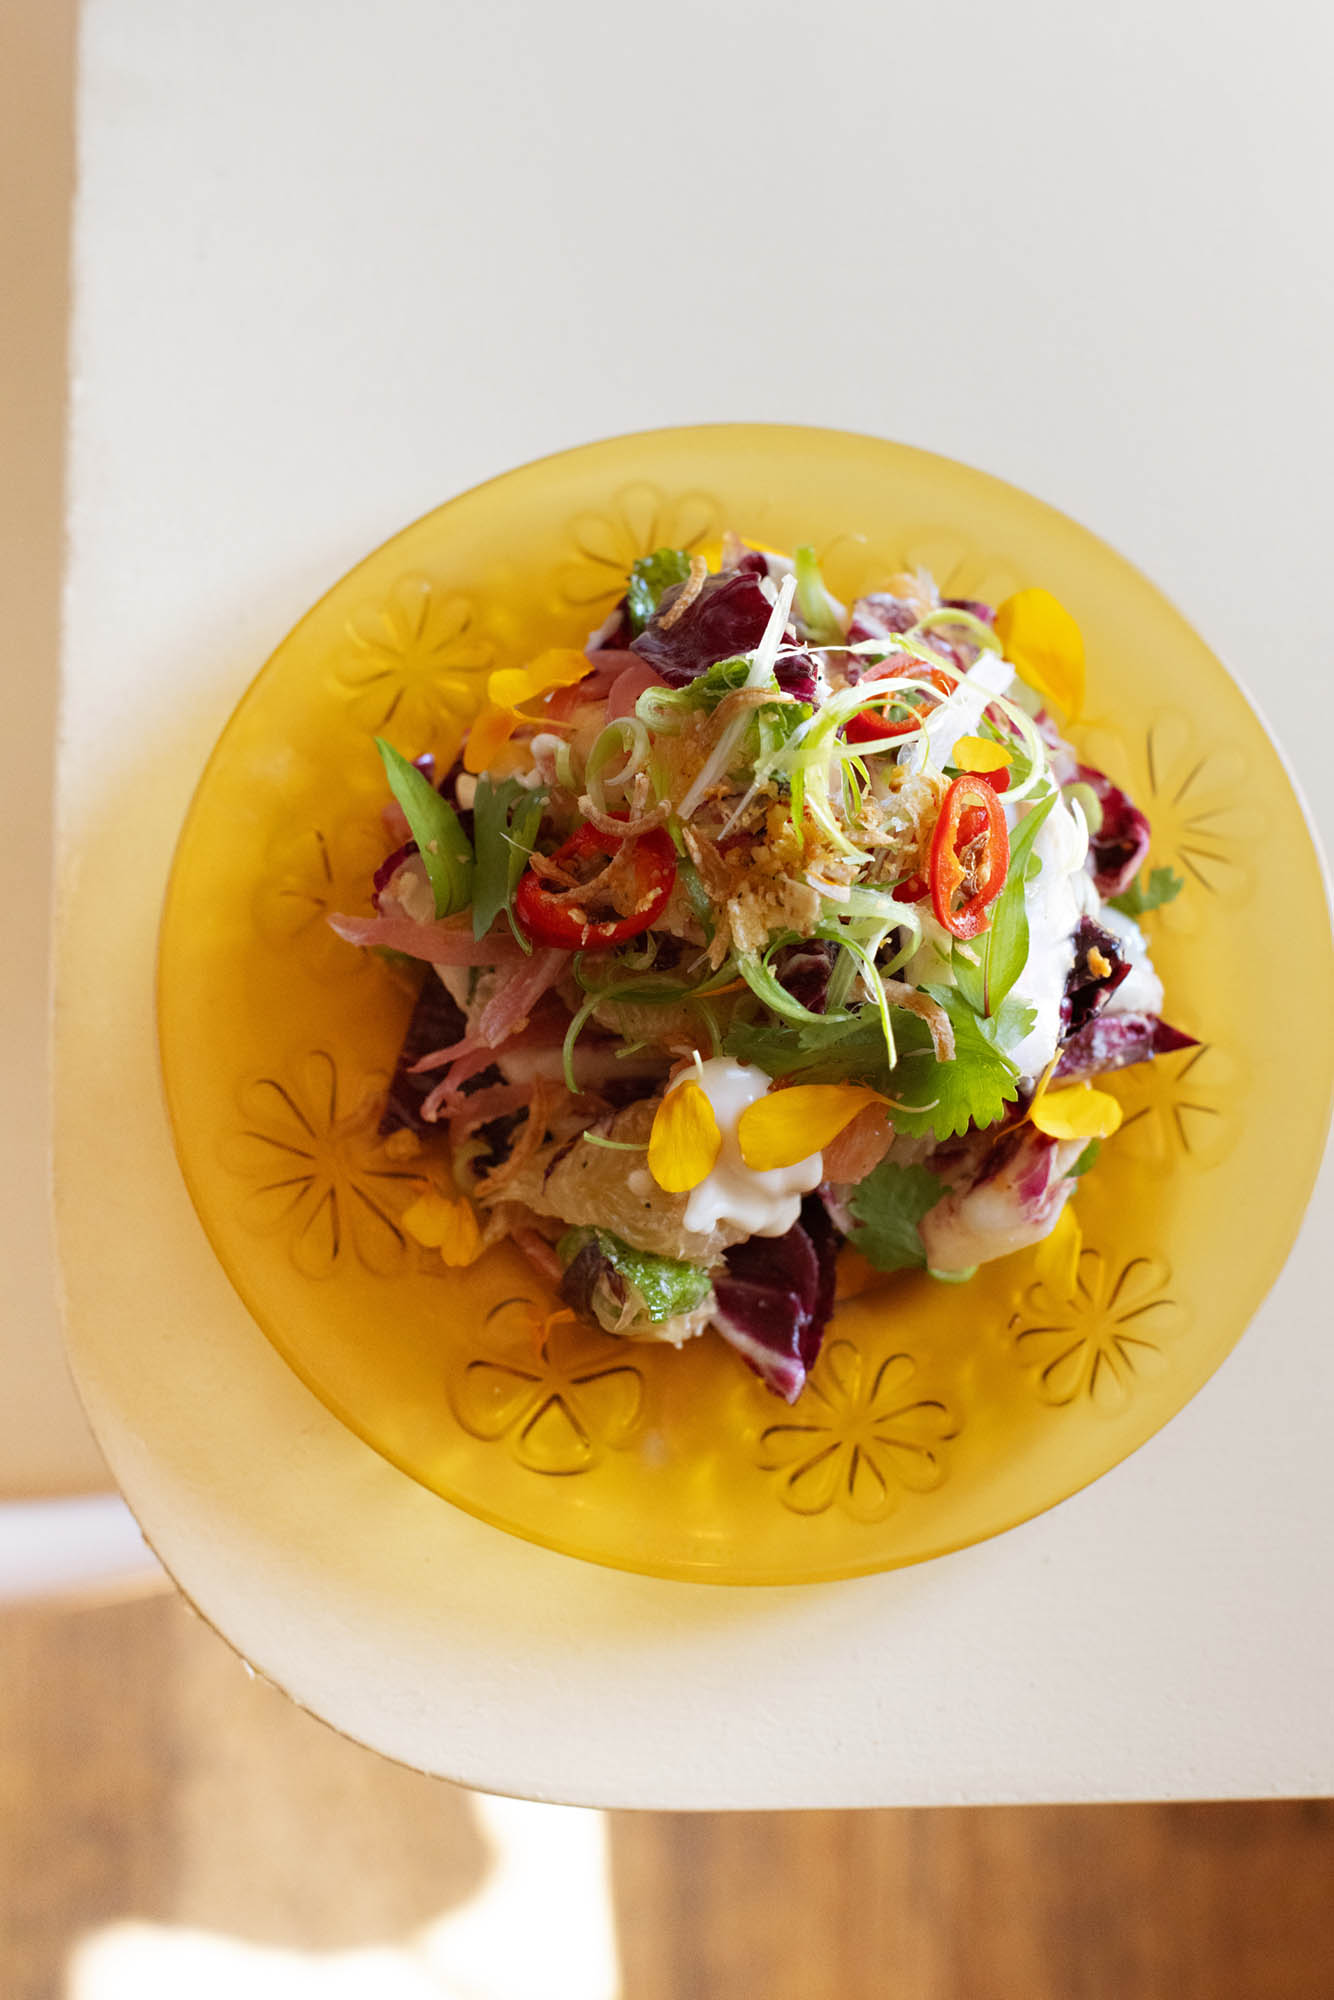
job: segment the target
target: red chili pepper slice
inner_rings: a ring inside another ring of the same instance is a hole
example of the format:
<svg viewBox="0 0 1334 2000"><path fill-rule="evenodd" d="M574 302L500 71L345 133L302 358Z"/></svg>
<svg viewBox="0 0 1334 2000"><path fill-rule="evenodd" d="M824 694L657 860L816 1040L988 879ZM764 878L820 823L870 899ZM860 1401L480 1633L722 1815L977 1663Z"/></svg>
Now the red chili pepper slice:
<svg viewBox="0 0 1334 2000"><path fill-rule="evenodd" d="M858 710L849 719L845 727L845 737L848 742L875 741L907 735L919 727L921 719L920 705L922 698L920 690L914 689L895 694L893 679L886 681L884 704L879 707ZM904 670L915 679L923 681L944 698L952 693L956 684L943 670L922 666ZM898 719L890 719L887 712L890 707L911 711Z"/></svg>
<svg viewBox="0 0 1334 2000"><path fill-rule="evenodd" d="M670 897L677 875L676 855L668 834L658 826L632 839L634 907L627 916L590 921L577 897L567 902L530 866L520 879L513 898L516 922L533 944L571 949L604 949L643 933L656 921ZM551 859L564 868L593 855L614 857L626 843L620 838L585 822Z"/></svg>
<svg viewBox="0 0 1334 2000"><path fill-rule="evenodd" d="M967 941L986 928L989 908L1002 891L1009 865L1009 835L998 796L982 774L964 773L954 780L945 794L931 847L930 864L932 906L938 922L954 936ZM955 907L955 895L963 891L963 900Z"/></svg>

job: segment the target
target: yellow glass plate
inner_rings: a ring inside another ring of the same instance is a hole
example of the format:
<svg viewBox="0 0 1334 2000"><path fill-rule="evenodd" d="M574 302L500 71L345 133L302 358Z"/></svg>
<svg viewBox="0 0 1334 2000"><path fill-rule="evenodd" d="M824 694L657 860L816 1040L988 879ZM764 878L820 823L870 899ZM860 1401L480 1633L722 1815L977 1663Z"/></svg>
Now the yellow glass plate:
<svg viewBox="0 0 1334 2000"><path fill-rule="evenodd" d="M387 1458L440 1495L503 1528L580 1557L673 1578L794 1584L911 1563L991 1535L1065 1498L1151 1437L1221 1363L1282 1266L1314 1178L1329 1108L1332 958L1318 858L1280 760L1247 701L1199 639L1143 577L1090 534L1022 492L953 462L867 437L776 426L720 426L616 438L525 467L453 500L395 537L337 584L285 641L243 698L206 768L182 834L166 901L160 945L159 1020L166 1089L181 1164L199 1216L232 1282L275 1346L329 1408ZM1072 609L1087 639L1089 696L1079 744L1142 804L1153 822L1153 858L1185 876L1185 892L1148 923L1171 1017L1202 1044L1110 1080L1127 1116L1076 1199L1086 1244L1076 1269L1042 1279L1032 1251L992 1264L964 1287L901 1275L840 1306L808 1388L789 1410L713 1335L677 1351L616 1341L561 1317L521 1256L504 1248L462 1272L410 1241L400 1224L421 1180L375 1136L379 1101L411 1003L392 971L329 933L326 912L364 908L386 789L372 735L449 760L490 669L584 638L612 605L633 559L661 544L699 546L727 527L774 547L812 540L843 599L924 564L948 594L996 600L1041 583Z"/></svg>

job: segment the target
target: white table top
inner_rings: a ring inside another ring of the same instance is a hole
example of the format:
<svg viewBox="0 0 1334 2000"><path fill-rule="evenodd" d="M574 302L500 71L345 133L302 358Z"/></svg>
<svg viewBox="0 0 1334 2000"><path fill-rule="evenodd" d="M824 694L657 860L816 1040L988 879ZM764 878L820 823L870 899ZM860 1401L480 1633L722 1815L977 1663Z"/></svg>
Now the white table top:
<svg viewBox="0 0 1334 2000"><path fill-rule="evenodd" d="M1016 11L853 7L653 10L590 4L447 9L409 0L334 15L307 0L237 11L148 0L90 0L84 27L64 729L58 778L65 843L63 969L89 985L63 1025L61 1119L121 1122L122 1177L108 1192L109 1151L62 1155L65 1259L75 1357L102 1445L156 1547L212 1621L304 1703L389 1753L494 1790L631 1806L816 1806L1334 1791L1334 1595L1326 1533L1334 1501L1327 1242L1334 1204L1330 1170L1285 1274L1236 1353L1170 1428L1098 1485L1014 1534L915 1571L803 1591L718 1591L605 1573L503 1537L415 1488L341 1430L278 1363L215 1267L175 1176L152 1071L149 906L92 907L80 883L112 797L126 870L160 874L203 755L243 684L320 589L401 522L497 469L590 436L664 423L760 415L878 432L974 461L1082 518L1161 582L1259 699L1331 833L1329 661L1304 630L1324 614L1329 518L1311 501L1334 447L1334 306L1323 255L1323 62L1284 39L1178 3L1129 23L1023 0ZM120 1053L114 1080L70 1058L71 1021ZM187 1274L185 1295L145 1278Z"/></svg>

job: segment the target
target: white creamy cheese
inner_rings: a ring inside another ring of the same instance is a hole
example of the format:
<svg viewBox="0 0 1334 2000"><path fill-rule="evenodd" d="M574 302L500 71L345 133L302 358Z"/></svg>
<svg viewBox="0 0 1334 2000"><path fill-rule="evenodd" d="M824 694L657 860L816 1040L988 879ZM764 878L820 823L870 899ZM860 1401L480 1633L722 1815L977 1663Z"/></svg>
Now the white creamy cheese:
<svg viewBox="0 0 1334 2000"><path fill-rule="evenodd" d="M742 1159L737 1136L737 1121L746 1107L766 1094L770 1078L758 1067L740 1064L728 1058L714 1058L701 1064L696 1079L712 1106L722 1138L720 1154L708 1177L689 1193L684 1220L686 1230L705 1234L726 1221L754 1236L781 1237L798 1222L802 1195L818 1186L823 1174L822 1154L818 1151L791 1167L766 1171L751 1170Z"/></svg>
<svg viewBox="0 0 1334 2000"><path fill-rule="evenodd" d="M1032 851L1042 862L1041 873L1025 884L1025 905L1029 929L1029 950L1026 965L1011 991L1011 1000L1036 1009L1036 1018L1028 1034L1010 1052L1023 1077L1038 1077L1056 1051L1061 1029L1061 1005L1072 958L1071 938L1082 916L1097 916L1101 902L1085 865L1089 837L1082 817L1059 798L1038 832Z"/></svg>

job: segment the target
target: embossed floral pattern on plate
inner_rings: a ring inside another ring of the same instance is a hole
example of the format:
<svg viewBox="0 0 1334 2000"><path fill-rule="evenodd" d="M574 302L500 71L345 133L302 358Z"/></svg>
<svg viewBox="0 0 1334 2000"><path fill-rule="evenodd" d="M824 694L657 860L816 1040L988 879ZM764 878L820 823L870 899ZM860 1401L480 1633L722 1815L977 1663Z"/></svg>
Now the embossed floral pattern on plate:
<svg viewBox="0 0 1334 2000"><path fill-rule="evenodd" d="M1081 755L1126 787L1148 817L1152 831L1152 862L1168 864L1185 879L1185 890L1161 911L1158 919L1172 929L1198 929L1210 898L1241 902L1252 893L1255 882L1250 858L1264 834L1264 817L1247 782L1247 760L1239 745L1202 738L1194 720L1176 710L1158 711L1141 737L1131 738L1095 723L1078 732Z"/></svg>
<svg viewBox="0 0 1334 2000"><path fill-rule="evenodd" d="M630 1347L582 1324L569 1312L546 1313L528 1298L504 1300L488 1314L485 1330L498 1343L488 1351L470 1353L452 1360L447 1385L451 1407L462 1426L481 1442L502 1441L517 1462L531 1472L566 1476L590 1471L608 1450L628 1445L638 1429L645 1402L645 1382Z"/></svg>
<svg viewBox="0 0 1334 2000"><path fill-rule="evenodd" d="M693 492L669 498L656 486L643 482L627 485L614 494L604 512L581 514L571 524L572 555L561 571L559 582L563 599L574 608L606 611L624 593L628 574L634 562L663 546L690 550L723 532L720 503L707 494Z"/></svg>
<svg viewBox="0 0 1334 2000"><path fill-rule="evenodd" d="M1173 1296L1168 1266L1155 1256L1134 1256L1122 1262L1110 1260L1094 1248L1081 1254L1073 1287L1065 1293L1047 1281L1030 1286L1011 1324L1013 1351L1021 1365L1032 1372L1037 1394L1056 1407L1086 1400L1097 1412L1114 1417L1127 1407L1139 1385L1161 1373L1166 1364L1165 1348L1183 1331L1189 1317L1185 1306Z"/></svg>
<svg viewBox="0 0 1334 2000"><path fill-rule="evenodd" d="M881 1350L866 1355L845 1338L833 1338L827 1344L790 1420L769 1425L759 1439L757 1462L763 1470L781 1473L780 1497L795 1514L816 1515L834 1507L855 1520L868 1523L882 1521L898 1503L903 1490L925 1494L939 1485L947 1472L941 1445L957 1435L958 1425L947 1404L922 1390L916 1361L906 1353Z"/></svg>
<svg viewBox="0 0 1334 2000"><path fill-rule="evenodd" d="M423 575L411 572L399 578L380 602L359 607L347 620L345 646L335 668L337 681L348 697L348 716L355 726L373 734L384 734L410 756L432 747L442 756L452 756L466 722L476 713L484 697L484 676L495 662L495 647L479 630L472 600L457 592L439 590Z"/></svg>
<svg viewBox="0 0 1334 2000"><path fill-rule="evenodd" d="M343 942L328 926L327 917L336 911L355 912L366 907L370 881L386 852L386 837L378 815L336 819L329 826L312 825L280 832L270 847L266 868L255 898L255 921L262 936L274 946L290 950L315 977L351 977L364 970L370 962L367 954Z"/></svg>
<svg viewBox="0 0 1334 2000"><path fill-rule="evenodd" d="M1123 1123L1113 1143L1117 1151L1161 1172L1174 1172L1184 1167L1207 1168L1219 1164L1235 1146L1241 1129L1237 1103L1245 1086L1234 1062L1221 1049L1203 1044L1132 1066L1115 1075L1115 1092L1123 1107Z"/></svg>
<svg viewBox="0 0 1334 2000"><path fill-rule="evenodd" d="M313 1050L273 1073L248 1079L239 1090L240 1125L222 1142L222 1164L250 1184L240 1204L241 1219L252 1231L285 1237L296 1266L308 1277L328 1279L349 1256L375 1274L390 1274L402 1268L413 1250L397 1219L419 1187L419 1177L385 1151L376 1129L386 1081L382 1075L346 1080L328 1051Z"/></svg>

